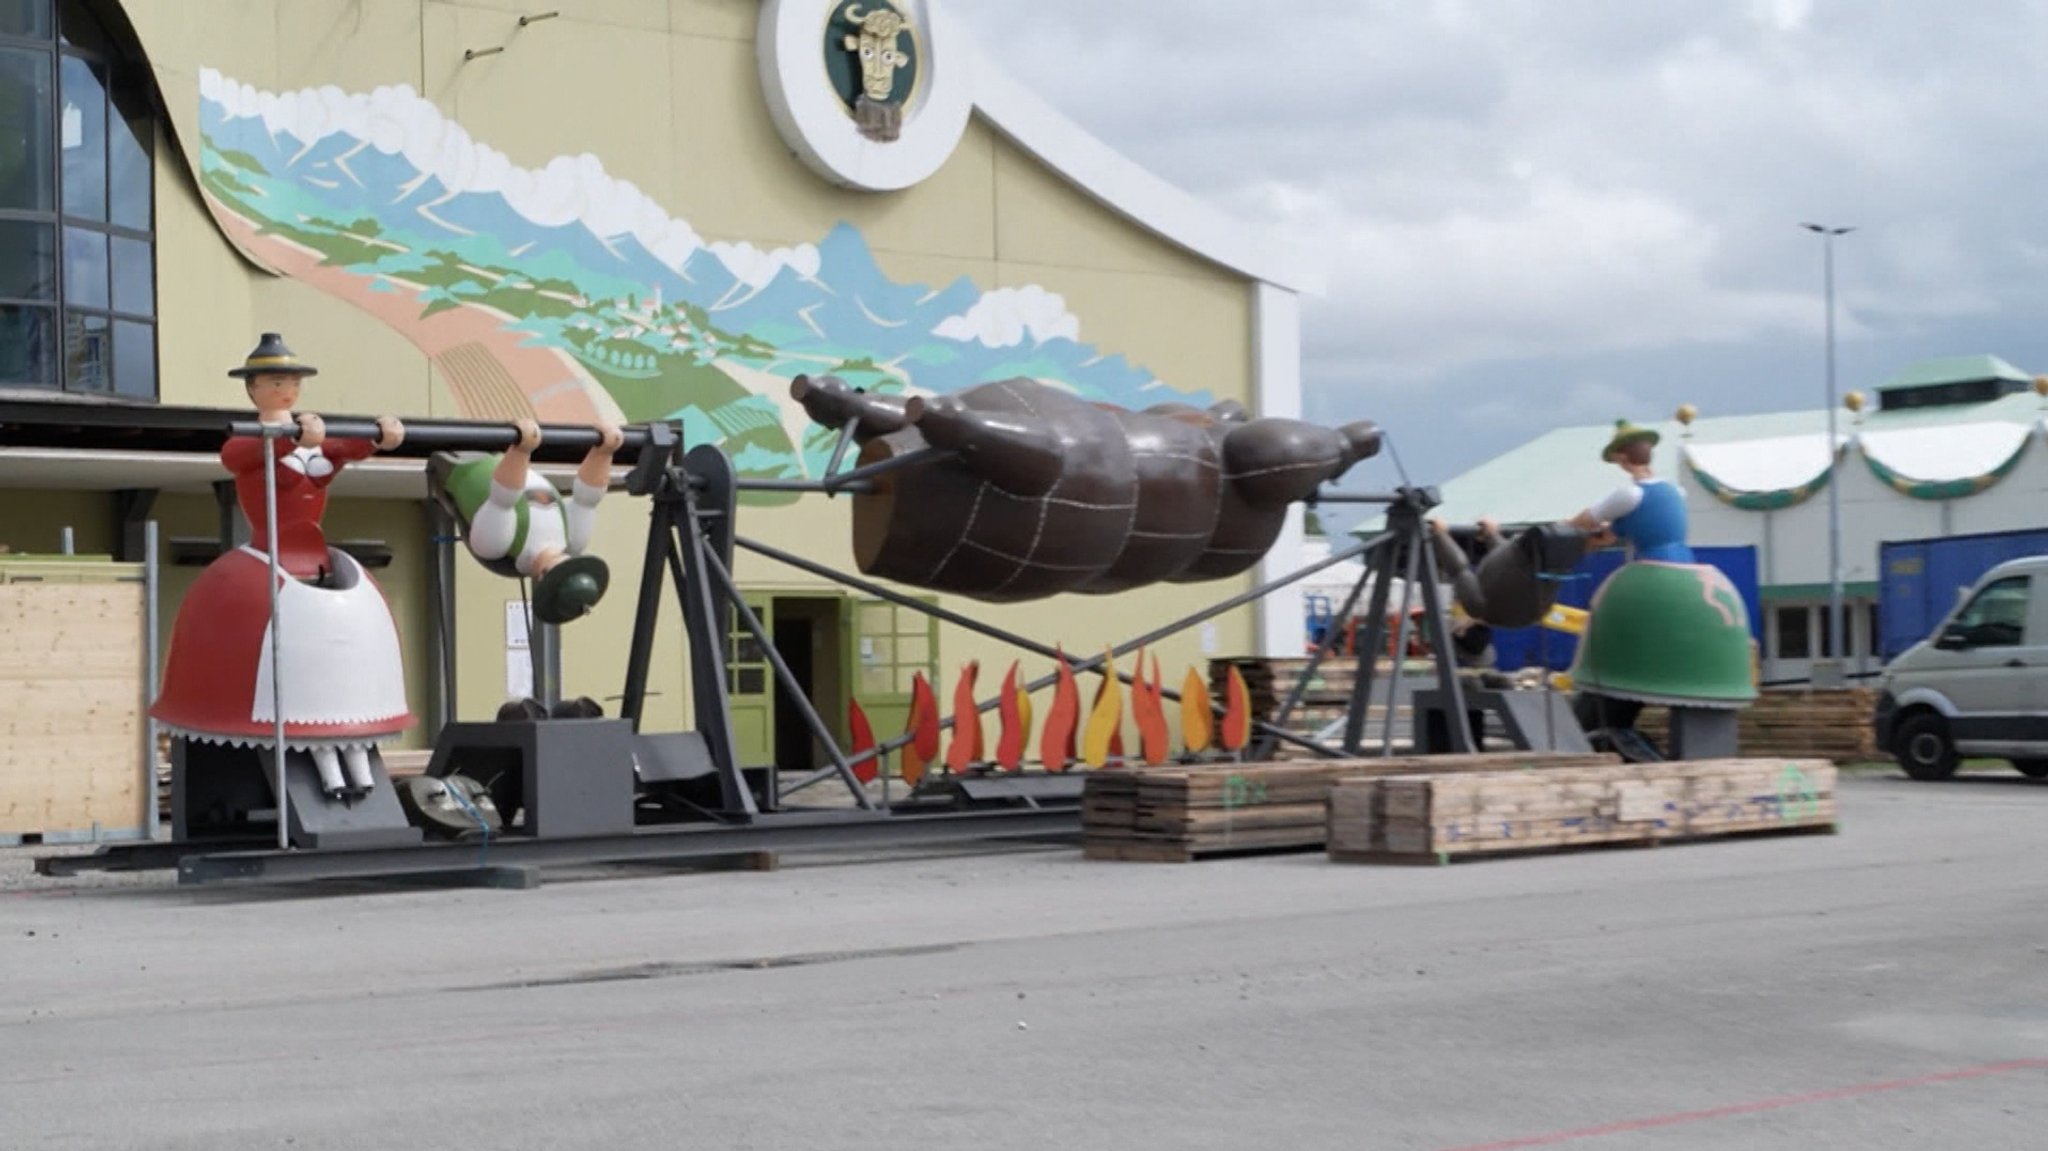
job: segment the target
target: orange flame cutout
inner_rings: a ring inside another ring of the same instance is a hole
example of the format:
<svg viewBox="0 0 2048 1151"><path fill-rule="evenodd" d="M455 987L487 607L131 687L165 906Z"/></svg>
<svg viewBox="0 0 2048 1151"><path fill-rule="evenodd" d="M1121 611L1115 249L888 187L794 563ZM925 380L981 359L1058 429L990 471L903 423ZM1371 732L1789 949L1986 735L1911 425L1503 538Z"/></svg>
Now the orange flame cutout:
<svg viewBox="0 0 2048 1151"><path fill-rule="evenodd" d="M1004 679L999 698L1000 731L995 756L996 761L1003 770L1013 772L1021 769L1029 721L1020 708L1020 699L1028 709L1028 698L1017 690L1018 663L1013 662Z"/></svg>
<svg viewBox="0 0 2048 1151"><path fill-rule="evenodd" d="M1054 697L1040 741L1040 757L1048 769L1063 772L1075 757L1075 737L1080 709L1076 682L1062 649L1056 648L1059 659Z"/></svg>
<svg viewBox="0 0 2048 1151"><path fill-rule="evenodd" d="M1188 753L1198 755L1209 749L1213 736L1212 701L1205 682L1194 668L1190 667L1185 677L1181 691L1181 723L1184 748Z"/></svg>
<svg viewBox="0 0 2048 1151"><path fill-rule="evenodd" d="M1221 728L1221 740L1223 748L1234 753L1242 749L1248 741L1250 732L1250 706L1248 689L1237 666L1233 664L1229 667L1226 706Z"/></svg>
<svg viewBox="0 0 2048 1151"><path fill-rule="evenodd" d="M1019 688L1014 695L1019 715L1019 770L1029 743L1034 710L1029 693Z"/></svg>
<svg viewBox="0 0 2048 1151"><path fill-rule="evenodd" d="M1170 755L1170 732L1165 718L1158 658L1153 656L1151 677L1148 685L1144 675L1144 654L1141 650L1137 675L1134 679L1132 712L1140 733L1141 756L1148 765L1164 764Z"/></svg>
<svg viewBox="0 0 2048 1151"><path fill-rule="evenodd" d="M1089 717L1083 739L1082 758L1092 768L1101 768L1112 754L1121 756L1122 692L1112 655L1106 654L1101 683Z"/></svg>
<svg viewBox="0 0 2048 1151"><path fill-rule="evenodd" d="M913 788L920 783L929 765L936 757L940 746L936 698L922 671L914 675L911 709L905 729L913 736L912 742L902 748L902 777Z"/></svg>
<svg viewBox="0 0 2048 1151"><path fill-rule="evenodd" d="M851 739L849 759L854 759L875 749L876 742L869 719L857 700L849 700L849 723ZM872 756L868 759L853 763L853 773L861 783L873 782L877 776L879 768L879 757Z"/></svg>
<svg viewBox="0 0 2048 1151"><path fill-rule="evenodd" d="M982 757L982 725L975 695L975 684L979 668L978 661L970 661L961 674L954 693L953 737L947 751L946 768L954 774L962 774Z"/></svg>

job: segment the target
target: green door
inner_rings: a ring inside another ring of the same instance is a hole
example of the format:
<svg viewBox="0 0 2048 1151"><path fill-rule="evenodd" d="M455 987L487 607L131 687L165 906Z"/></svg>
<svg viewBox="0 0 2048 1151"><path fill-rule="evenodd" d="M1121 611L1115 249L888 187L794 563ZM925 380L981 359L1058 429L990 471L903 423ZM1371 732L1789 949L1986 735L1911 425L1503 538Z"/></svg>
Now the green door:
<svg viewBox="0 0 2048 1151"><path fill-rule="evenodd" d="M761 644L756 640L736 610L729 611L727 688L735 742L742 766L762 766L774 763L775 701L773 669ZM774 636L772 598L766 593L743 592L743 599L759 621L766 635Z"/></svg>
<svg viewBox="0 0 2048 1151"><path fill-rule="evenodd" d="M931 682L943 714L949 688L937 681L938 621L927 614L879 599L855 599L854 610L844 615L851 633L843 649L851 653L854 666L852 694L870 720L878 743L902 733L908 721L915 674L922 671Z"/></svg>

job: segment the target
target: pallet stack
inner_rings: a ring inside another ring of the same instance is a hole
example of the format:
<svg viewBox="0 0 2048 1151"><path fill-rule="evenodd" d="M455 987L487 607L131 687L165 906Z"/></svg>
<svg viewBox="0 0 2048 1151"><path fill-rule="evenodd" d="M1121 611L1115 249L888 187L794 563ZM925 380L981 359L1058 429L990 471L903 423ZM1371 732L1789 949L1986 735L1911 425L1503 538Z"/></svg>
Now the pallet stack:
<svg viewBox="0 0 2048 1151"><path fill-rule="evenodd" d="M1542 771L1619 762L1614 756L1537 753L1502 753L1458 756L1397 757L1385 759L1184 766L1097 771L1086 777L1082 803L1084 857L1096 860L1187 862L1208 856L1259 850L1312 850L1324 847L1329 833L1328 799L1337 780L1419 772L1495 771L1521 767Z"/></svg>
<svg viewBox="0 0 2048 1151"><path fill-rule="evenodd" d="M1643 844L1762 832L1831 831L1837 820L1835 765L1824 759L1733 759L1525 771L1420 774L1343 780L1331 790L1328 852L1332 859L1350 862L1446 862L1461 857L1615 844Z"/></svg>
<svg viewBox="0 0 2048 1151"><path fill-rule="evenodd" d="M1739 713L1739 746L1744 755L1824 758L1840 763L1881 759L1888 753L1876 747L1872 720L1877 694L1869 688L1763 692L1757 701ZM1660 707L1645 710L1637 726L1646 735L1662 744L1668 732L1668 712Z"/></svg>

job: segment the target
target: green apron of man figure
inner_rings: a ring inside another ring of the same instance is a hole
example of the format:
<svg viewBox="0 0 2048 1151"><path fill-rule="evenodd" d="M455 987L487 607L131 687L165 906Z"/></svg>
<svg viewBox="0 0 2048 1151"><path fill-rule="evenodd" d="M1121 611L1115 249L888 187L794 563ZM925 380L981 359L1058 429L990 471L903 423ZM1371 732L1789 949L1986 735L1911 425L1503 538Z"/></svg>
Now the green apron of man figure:
<svg viewBox="0 0 2048 1151"><path fill-rule="evenodd" d="M588 452L578 468L568 500L550 482L532 470L532 453L541 443L540 427L533 420L518 420L519 441L500 456L437 459L441 500L462 524L468 550L490 569L508 577L526 577L534 582L533 613L540 622L561 625L590 612L608 587L608 569L600 558L583 554L589 546L597 507L609 484L613 458L624 439L618 426L598 424L600 442Z"/></svg>

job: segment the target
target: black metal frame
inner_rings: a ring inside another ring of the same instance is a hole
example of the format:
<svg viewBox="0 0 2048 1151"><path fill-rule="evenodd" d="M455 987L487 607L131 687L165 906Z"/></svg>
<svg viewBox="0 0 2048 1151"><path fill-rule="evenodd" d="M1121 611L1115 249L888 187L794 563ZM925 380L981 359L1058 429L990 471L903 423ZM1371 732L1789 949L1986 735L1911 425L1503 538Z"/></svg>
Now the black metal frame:
<svg viewBox="0 0 2048 1151"><path fill-rule="evenodd" d="M1397 565L1401 567L1404 601L1396 625L1393 675L1389 678L1379 756L1390 755L1400 668L1405 657L1409 622L1408 599L1419 586L1423 601L1426 636L1439 686L1453 705L1452 716L1465 716L1464 695L1455 664L1446 605L1442 602L1439 567L1428 535L1427 512L1441 502L1434 488L1404 486L1389 494L1321 493L1311 503L1385 504L1387 529L1362 547L1368 554L1366 567L1333 620L1348 620L1366 586L1372 587L1364 642L1357 647L1357 667L1340 750L1328 753L1356 757L1365 754L1364 729L1369 712L1378 654L1385 636L1387 603ZM1327 629L1298 680L1252 750L1255 758L1268 757L1274 749L1275 729L1283 727L1299 705L1320 664L1330 656L1339 628ZM1450 723L1452 752L1468 753L1476 749L1475 736L1463 721Z"/></svg>
<svg viewBox="0 0 2048 1151"><path fill-rule="evenodd" d="M776 847L849 846L1077 833L1078 809L1029 803L1012 810L934 812L918 802L878 812L854 774L854 766L910 743L907 733L851 758L812 706L760 620L745 603L731 572L738 547L1049 658L1064 658L1057 649L735 533L738 493L750 489L821 494L867 490L876 475L931 459L936 453L919 453L809 481L742 480L721 448L705 444L685 451L677 427L659 423L629 430L622 452L635 453L626 488L651 504L620 716L641 729L663 589L672 585L683 615L698 730L708 749L718 782L718 807L704 809L708 823L639 826L632 833L562 838L499 836L482 845L453 844L376 850L220 850L231 843L141 844L133 852L110 846L95 857L40 861L47 874L101 867L178 865L182 882L360 877L418 873L465 873L521 864L702 858ZM1440 682L1453 700L1461 698L1422 517L1437 501L1433 490L1405 487L1384 495L1325 494L1321 502L1376 502L1388 506L1388 530L1088 657L1064 657L1068 671L1106 674L1106 662L1157 642L1356 556L1368 556L1368 578L1378 574L1369 644L1377 650L1390 576L1398 558L1405 560L1412 587L1419 572ZM727 691L733 648L725 611L730 609L765 654L833 764L784 788L771 768L759 793L739 757ZM509 447L516 435L510 425L422 421L408 424L407 453ZM1373 675L1363 660L1345 743L1337 748L1284 729L1300 689L1278 715L1254 722L1262 752L1283 740L1325 756L1356 755ZM831 813L781 810L784 797L835 776L848 787L858 808ZM558 452L597 443L590 428L547 428L542 442ZM336 417L327 424L330 436L374 436L370 421ZM229 434L261 434L253 420L230 421ZM1022 686L1035 692L1057 681L1055 671ZM1458 749L1470 749L1469 733L1459 728L1452 735ZM976 703L983 713L1001 705L998 695ZM1364 589L1362 579L1346 602L1347 612ZM1310 667L1328 655L1327 635Z"/></svg>

